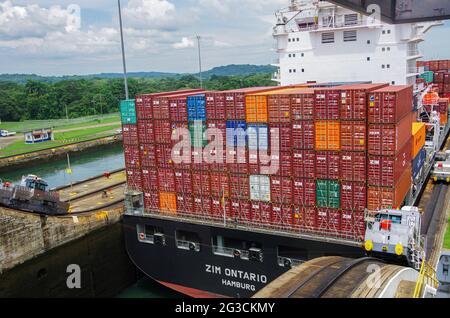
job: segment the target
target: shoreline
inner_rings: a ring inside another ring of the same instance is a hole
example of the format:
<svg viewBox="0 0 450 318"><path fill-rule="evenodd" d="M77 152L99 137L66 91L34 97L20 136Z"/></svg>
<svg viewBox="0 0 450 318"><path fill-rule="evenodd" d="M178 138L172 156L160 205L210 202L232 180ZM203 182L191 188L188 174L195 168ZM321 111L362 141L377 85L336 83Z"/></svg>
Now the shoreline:
<svg viewBox="0 0 450 318"><path fill-rule="evenodd" d="M1 172L12 167L19 167L25 164L31 164L46 161L66 155L68 153L75 153L82 152L86 150L90 150L93 148L114 144L122 141L122 134L109 136L71 144L61 146L22 154L8 157L0 158L0 172Z"/></svg>

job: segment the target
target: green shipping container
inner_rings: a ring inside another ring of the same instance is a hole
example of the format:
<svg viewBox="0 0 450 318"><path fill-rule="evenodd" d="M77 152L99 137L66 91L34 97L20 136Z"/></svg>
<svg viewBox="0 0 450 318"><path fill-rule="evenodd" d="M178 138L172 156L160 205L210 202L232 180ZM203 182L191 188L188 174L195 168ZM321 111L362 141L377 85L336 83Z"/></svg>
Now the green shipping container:
<svg viewBox="0 0 450 318"><path fill-rule="evenodd" d="M124 100L120 102L120 111L123 125L124 124L136 124L137 122L136 109L135 105L135 101L134 99L132 100Z"/></svg>
<svg viewBox="0 0 450 318"><path fill-rule="evenodd" d="M426 82L428 83L432 83L434 79L434 73L431 71L427 71L423 73L418 77L425 79Z"/></svg>
<svg viewBox="0 0 450 318"><path fill-rule="evenodd" d="M339 182L335 181L325 180L317 180L316 183L317 188L316 189L316 201L318 207L324 208L328 208L339 209L340 207L340 186Z"/></svg>
<svg viewBox="0 0 450 318"><path fill-rule="evenodd" d="M191 146L196 148L205 147L208 143L206 132L207 128L206 127L206 123L203 121L190 121L188 126L190 134L191 140Z"/></svg>

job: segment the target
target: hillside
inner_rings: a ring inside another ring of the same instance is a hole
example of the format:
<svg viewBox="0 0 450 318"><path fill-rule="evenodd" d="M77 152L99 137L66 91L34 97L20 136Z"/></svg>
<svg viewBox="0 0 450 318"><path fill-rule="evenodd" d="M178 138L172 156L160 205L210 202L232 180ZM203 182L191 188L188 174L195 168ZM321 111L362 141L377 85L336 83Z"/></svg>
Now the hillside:
<svg viewBox="0 0 450 318"><path fill-rule="evenodd" d="M68 80L91 79L97 78L102 79L107 79L122 78L123 74L119 73L101 73L99 74L80 75L68 76L42 76L34 74L0 74L0 81L8 81L23 84L30 80L35 80L49 83L53 83ZM248 65L231 65L216 67L203 73L203 77L207 79L211 78L213 76L243 76L255 74L270 73L275 72L275 67L268 65ZM180 77L184 75L198 75L195 73L191 74L156 72L131 72L128 74L130 78L157 78L155 79L163 78Z"/></svg>

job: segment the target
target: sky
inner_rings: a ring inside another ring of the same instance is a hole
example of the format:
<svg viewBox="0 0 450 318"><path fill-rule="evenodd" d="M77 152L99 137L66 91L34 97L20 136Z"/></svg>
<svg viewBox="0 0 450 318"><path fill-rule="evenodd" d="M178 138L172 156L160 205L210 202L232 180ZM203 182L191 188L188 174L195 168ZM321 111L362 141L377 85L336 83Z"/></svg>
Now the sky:
<svg viewBox="0 0 450 318"><path fill-rule="evenodd" d="M217 66L232 64L271 64L276 56L272 49L274 44L271 34L275 20L274 13L277 9L287 6L289 0L122 0L122 7L128 71L197 72L198 62L195 35L201 35L203 68L208 69ZM121 72L122 67L121 60L119 25L116 0L0 0L0 73L18 73L48 75L94 74L104 72ZM425 57L430 59L447 58L450 47L449 36L450 22L430 31L422 48Z"/></svg>

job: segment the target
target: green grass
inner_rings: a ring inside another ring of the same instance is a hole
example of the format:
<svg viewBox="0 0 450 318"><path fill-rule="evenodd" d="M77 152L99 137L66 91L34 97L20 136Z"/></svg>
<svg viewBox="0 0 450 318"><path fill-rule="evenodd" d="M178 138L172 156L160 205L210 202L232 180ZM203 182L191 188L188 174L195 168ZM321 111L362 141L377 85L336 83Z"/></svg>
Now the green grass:
<svg viewBox="0 0 450 318"><path fill-rule="evenodd" d="M66 119L46 120L35 120L19 122L0 122L0 129L4 129L10 131L14 131L19 133L29 131L35 129L48 128L52 127L58 130L76 128L97 125L95 124L111 123L120 122L120 115L116 113L114 114L107 114L102 117L100 116L92 116L67 120Z"/></svg>
<svg viewBox="0 0 450 318"><path fill-rule="evenodd" d="M444 239L444 248L449 249L450 249L450 217L448 220L447 229Z"/></svg>
<svg viewBox="0 0 450 318"><path fill-rule="evenodd" d="M119 123L115 125L111 125L86 129L82 129L61 133L55 133L55 140L43 143L33 144L29 145L24 143L23 139L18 140L15 142L0 150L0 158L32 152L66 145L108 136L116 134L116 130L121 127Z"/></svg>

